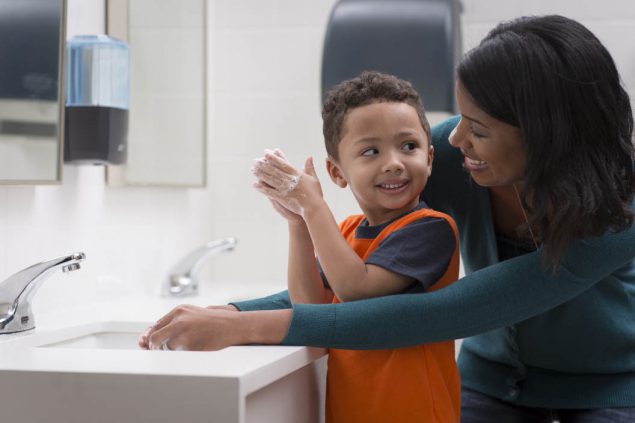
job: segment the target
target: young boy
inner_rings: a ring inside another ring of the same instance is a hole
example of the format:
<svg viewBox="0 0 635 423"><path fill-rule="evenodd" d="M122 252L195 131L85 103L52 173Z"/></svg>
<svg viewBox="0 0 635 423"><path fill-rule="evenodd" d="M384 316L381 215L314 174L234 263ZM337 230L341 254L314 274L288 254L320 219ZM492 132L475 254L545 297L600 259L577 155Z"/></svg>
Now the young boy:
<svg viewBox="0 0 635 423"><path fill-rule="evenodd" d="M347 301L406 292L430 291L447 285L458 278L458 245L456 225L449 216L430 209L418 199L431 173L433 149L430 143L430 129L418 94L409 83L392 76L374 72L364 72L357 77L342 83L329 92L323 108L323 131L328 155L326 172L339 187L349 186L364 214L346 218L338 227L324 199L310 157L302 171L291 166L280 150L266 151L264 158L256 160L252 170L259 180L254 186L269 198L277 211L289 221L289 248L288 291L293 303L319 303ZM326 419L328 423L383 422L459 422L459 377L454 358L454 342L449 341L390 350L360 351L330 349L327 382Z"/></svg>

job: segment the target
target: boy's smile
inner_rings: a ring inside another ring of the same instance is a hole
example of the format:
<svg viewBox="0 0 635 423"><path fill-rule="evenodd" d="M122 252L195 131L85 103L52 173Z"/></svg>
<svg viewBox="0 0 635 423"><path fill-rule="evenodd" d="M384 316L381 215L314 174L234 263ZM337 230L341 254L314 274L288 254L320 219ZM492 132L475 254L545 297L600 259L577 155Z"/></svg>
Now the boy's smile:
<svg viewBox="0 0 635 423"><path fill-rule="evenodd" d="M407 103L391 102L379 102L351 109L345 117L338 151L339 155L338 161L331 157L327 161L327 170L333 181L341 187L349 185L360 206L371 225L382 224L411 210L419 203L419 196L430 176L433 157L433 150L416 110Z"/></svg>

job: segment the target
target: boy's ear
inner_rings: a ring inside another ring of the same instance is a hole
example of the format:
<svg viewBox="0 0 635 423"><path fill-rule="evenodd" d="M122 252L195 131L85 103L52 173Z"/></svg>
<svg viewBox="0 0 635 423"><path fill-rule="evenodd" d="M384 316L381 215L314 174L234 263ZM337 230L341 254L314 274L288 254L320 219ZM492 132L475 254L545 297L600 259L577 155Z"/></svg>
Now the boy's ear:
<svg viewBox="0 0 635 423"><path fill-rule="evenodd" d="M428 176L431 176L432 172L432 165L434 158L434 148L431 144L429 147L428 154Z"/></svg>
<svg viewBox="0 0 635 423"><path fill-rule="evenodd" d="M332 181L341 188L345 188L347 186L347 182L341 170L335 160L329 156L326 160L326 169Z"/></svg>

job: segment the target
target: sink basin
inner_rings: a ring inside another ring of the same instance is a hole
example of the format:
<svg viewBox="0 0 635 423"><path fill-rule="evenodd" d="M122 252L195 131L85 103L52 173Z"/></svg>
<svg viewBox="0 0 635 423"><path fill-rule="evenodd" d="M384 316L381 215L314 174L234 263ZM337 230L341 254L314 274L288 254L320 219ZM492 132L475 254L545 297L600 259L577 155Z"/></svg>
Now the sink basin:
<svg viewBox="0 0 635 423"><path fill-rule="evenodd" d="M137 339L139 335L138 331L132 333L128 332L98 332L74 338L48 344L37 346L47 348L78 348L85 349L89 348L112 349L140 349L137 345Z"/></svg>
<svg viewBox="0 0 635 423"><path fill-rule="evenodd" d="M82 349L95 349L138 350L137 340L139 335L146 329L149 324L134 322L125 322L109 321L107 322L98 322L81 325L72 328L68 328L47 333L38 340L33 346L37 348L59 348Z"/></svg>

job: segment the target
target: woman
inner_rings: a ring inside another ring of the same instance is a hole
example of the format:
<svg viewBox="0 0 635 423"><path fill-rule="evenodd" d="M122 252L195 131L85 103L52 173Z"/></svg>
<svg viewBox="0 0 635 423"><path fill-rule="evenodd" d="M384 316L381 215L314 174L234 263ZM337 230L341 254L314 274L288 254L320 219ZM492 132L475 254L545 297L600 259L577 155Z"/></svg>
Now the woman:
<svg viewBox="0 0 635 423"><path fill-rule="evenodd" d="M458 224L466 276L450 287L432 293L401 295L333 305L290 305L286 294L234 304L242 313L229 312L233 305L205 309L181 306L159 320L148 333L149 344L194 349L216 349L243 343L275 343L356 349L383 349L465 337L459 361L462 379L462 422L551 422L556 416L563 422L635 421L635 230L632 211L635 182L632 111L612 58L595 36L579 23L560 16L522 18L497 26L476 48L465 55L458 66L457 101L461 115L433 128L436 168L423 195L429 206L452 215ZM290 195L280 192L273 198L284 205Z"/></svg>

